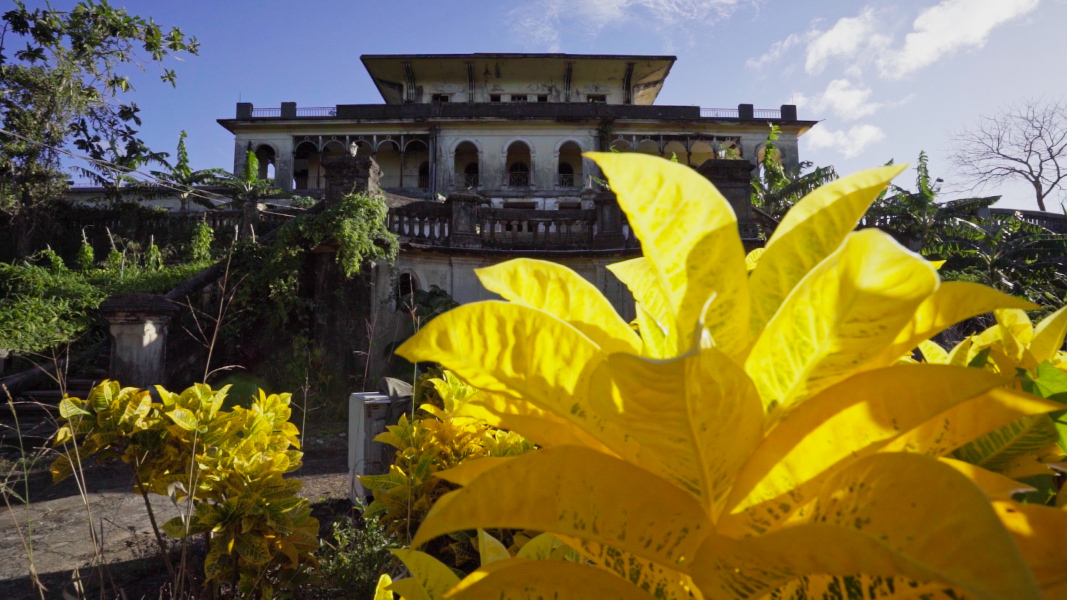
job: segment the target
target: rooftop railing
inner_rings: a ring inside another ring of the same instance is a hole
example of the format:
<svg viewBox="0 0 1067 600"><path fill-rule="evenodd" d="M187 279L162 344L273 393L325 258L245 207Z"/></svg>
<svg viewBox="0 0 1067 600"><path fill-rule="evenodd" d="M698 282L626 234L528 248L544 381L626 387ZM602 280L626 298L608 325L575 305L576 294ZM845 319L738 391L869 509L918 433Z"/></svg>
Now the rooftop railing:
<svg viewBox="0 0 1067 600"><path fill-rule="evenodd" d="M296 107L296 117L337 117L337 110L335 106L333 107Z"/></svg>
<svg viewBox="0 0 1067 600"><path fill-rule="evenodd" d="M739 111L735 108L702 108L700 110L700 117L705 118L739 118Z"/></svg>
<svg viewBox="0 0 1067 600"><path fill-rule="evenodd" d="M254 118L260 118L281 117L281 108L253 108L250 115Z"/></svg>

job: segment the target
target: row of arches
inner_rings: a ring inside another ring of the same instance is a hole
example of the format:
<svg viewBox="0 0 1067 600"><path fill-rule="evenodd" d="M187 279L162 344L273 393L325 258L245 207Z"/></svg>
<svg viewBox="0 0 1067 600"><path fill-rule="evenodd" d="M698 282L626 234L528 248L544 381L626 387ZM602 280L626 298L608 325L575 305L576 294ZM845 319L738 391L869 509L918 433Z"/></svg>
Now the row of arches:
<svg viewBox="0 0 1067 600"><path fill-rule="evenodd" d="M384 188L429 188L429 145L425 140L416 138L407 140L385 139L372 143L362 138L349 142L357 145L357 156L373 156L382 171L380 185ZM313 140L301 140L293 149L293 188L298 190L305 189L320 189L325 187L325 171L322 165L325 159L345 155L349 151L342 140L330 139L320 144Z"/></svg>
<svg viewBox="0 0 1067 600"><path fill-rule="evenodd" d="M533 149L527 140L517 139L509 142L504 149L504 170L501 185L508 188L526 188L535 186L533 178L535 164ZM482 180L482 162L483 154L480 146L475 140L460 140L453 145L452 152L453 172L455 176L454 187L462 189L475 189L484 184ZM584 183L582 153L581 145L576 140L563 140L557 145L555 163L555 179L550 187L569 188L582 187Z"/></svg>

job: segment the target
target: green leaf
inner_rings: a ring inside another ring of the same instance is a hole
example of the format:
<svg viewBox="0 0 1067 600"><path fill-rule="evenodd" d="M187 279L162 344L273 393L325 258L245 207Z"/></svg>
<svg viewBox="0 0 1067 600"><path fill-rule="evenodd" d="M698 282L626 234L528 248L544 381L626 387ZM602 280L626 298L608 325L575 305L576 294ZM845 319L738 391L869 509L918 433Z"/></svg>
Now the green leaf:
<svg viewBox="0 0 1067 600"><path fill-rule="evenodd" d="M173 538L180 539L185 537L186 528L182 517L178 516L171 519L164 523L161 528L165 534Z"/></svg>
<svg viewBox="0 0 1067 600"><path fill-rule="evenodd" d="M1033 415L1018 420L989 433L952 452L955 458L980 466L992 471L998 471L1008 467L1012 459L1024 454L1041 449L1059 440L1059 432L1049 415Z"/></svg>
<svg viewBox="0 0 1067 600"><path fill-rule="evenodd" d="M59 404L59 411L61 417L68 420L75 415L81 415L88 416L92 414L90 412L82 408L82 401L76 398L68 398L63 399Z"/></svg>

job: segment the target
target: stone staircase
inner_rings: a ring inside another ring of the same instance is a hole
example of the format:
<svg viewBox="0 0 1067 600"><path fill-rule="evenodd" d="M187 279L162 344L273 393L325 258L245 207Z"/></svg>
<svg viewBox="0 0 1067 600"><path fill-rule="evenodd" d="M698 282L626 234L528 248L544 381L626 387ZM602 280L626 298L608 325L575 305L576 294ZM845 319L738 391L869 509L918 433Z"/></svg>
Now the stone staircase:
<svg viewBox="0 0 1067 600"><path fill-rule="evenodd" d="M92 387L107 377L107 371L100 369L94 369L86 375L68 379L62 390L53 378L39 378L38 384L29 389L12 394L11 402L5 397L0 405L0 445L15 449L21 445L26 451L46 445L57 429L57 420L59 416L58 405L65 395L86 399Z"/></svg>

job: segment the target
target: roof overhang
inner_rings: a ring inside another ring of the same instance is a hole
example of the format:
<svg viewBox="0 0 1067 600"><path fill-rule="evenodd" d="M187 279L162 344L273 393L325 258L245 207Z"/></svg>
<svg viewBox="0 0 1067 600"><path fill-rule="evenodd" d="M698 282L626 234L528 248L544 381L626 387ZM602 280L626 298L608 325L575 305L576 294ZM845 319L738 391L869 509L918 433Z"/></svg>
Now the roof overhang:
<svg viewBox="0 0 1067 600"><path fill-rule="evenodd" d="M654 102L675 60L676 56L640 55L476 53L460 54L361 55L361 60L387 104L403 104L405 85L417 87L423 82L440 82L466 85L472 73L476 84L489 84L526 81L563 85L570 65L570 80L576 84L586 81L595 81L624 86L628 79L633 95L631 103L648 105Z"/></svg>

